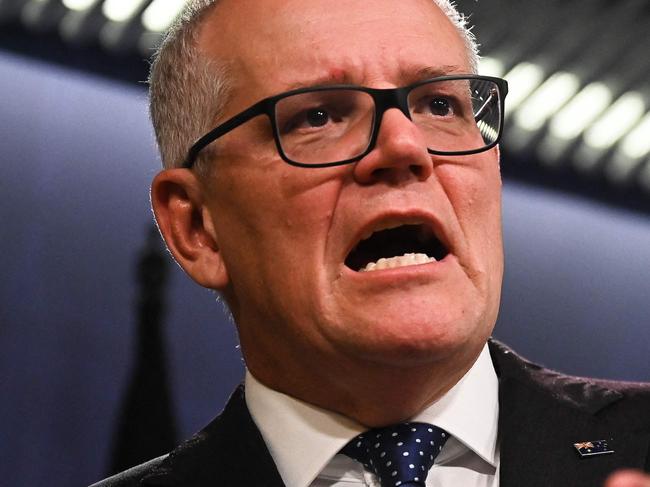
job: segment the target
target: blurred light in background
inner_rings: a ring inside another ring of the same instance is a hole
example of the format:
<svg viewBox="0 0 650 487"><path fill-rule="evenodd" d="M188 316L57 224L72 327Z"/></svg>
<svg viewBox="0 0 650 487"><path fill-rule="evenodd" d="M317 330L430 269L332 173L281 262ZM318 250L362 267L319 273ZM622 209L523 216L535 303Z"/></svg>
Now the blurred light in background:
<svg viewBox="0 0 650 487"><path fill-rule="evenodd" d="M549 78L535 91L522 104L516 114L516 122L519 127L531 132L541 129L546 121L560 109L567 101L571 99L579 88L580 84L580 80L574 74L563 72L559 72L554 74Z"/></svg>
<svg viewBox="0 0 650 487"><path fill-rule="evenodd" d="M610 148L614 145L637 124L645 112L646 108L644 98L639 92L628 92L620 97L609 109L603 116L594 123L585 134L585 143L595 149L604 151ZM648 132L649 138L650 140L650 132Z"/></svg>
<svg viewBox="0 0 650 487"><path fill-rule="evenodd" d="M88 9L92 7L98 0L62 0L63 5L69 9L75 11L83 11Z"/></svg>
<svg viewBox="0 0 650 487"><path fill-rule="evenodd" d="M630 132L624 140L621 147L623 154L633 159L638 159L646 157L650 154L650 113L648 113L642 121L637 125L635 129Z"/></svg>
<svg viewBox="0 0 650 487"><path fill-rule="evenodd" d="M550 133L555 137L562 139L569 140L577 138L610 104L612 100L612 93L607 86L599 82L593 82L587 86L559 111L553 118L550 125Z"/></svg>
<svg viewBox="0 0 650 487"><path fill-rule="evenodd" d="M544 73L541 67L528 62L523 62L515 66L510 72L508 72L505 76L509 83L509 93L506 99L506 117L509 118L529 96L542 82L544 78Z"/></svg>
<svg viewBox="0 0 650 487"><path fill-rule="evenodd" d="M484 56L480 59L479 68L479 72L484 75L489 76L499 77L503 77L505 68L501 61L493 57L488 56Z"/></svg>
<svg viewBox="0 0 650 487"><path fill-rule="evenodd" d="M139 9L144 3L148 3L148 0L105 0L102 7L102 10L105 16L110 20L116 22L124 22L132 19Z"/></svg>
<svg viewBox="0 0 650 487"><path fill-rule="evenodd" d="M171 24L180 11L186 0L154 0L143 13L142 18L142 25L148 30L152 32L164 32Z"/></svg>

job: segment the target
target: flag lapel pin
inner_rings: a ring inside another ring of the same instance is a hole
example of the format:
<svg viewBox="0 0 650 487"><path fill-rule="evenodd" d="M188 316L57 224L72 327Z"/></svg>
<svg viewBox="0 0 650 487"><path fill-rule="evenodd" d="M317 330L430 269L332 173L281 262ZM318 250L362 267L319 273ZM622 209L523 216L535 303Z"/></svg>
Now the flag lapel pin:
<svg viewBox="0 0 650 487"><path fill-rule="evenodd" d="M574 447L582 459L583 458L614 453L614 450L610 448L609 443L610 440L600 440L596 441L588 441L584 442L574 443Z"/></svg>

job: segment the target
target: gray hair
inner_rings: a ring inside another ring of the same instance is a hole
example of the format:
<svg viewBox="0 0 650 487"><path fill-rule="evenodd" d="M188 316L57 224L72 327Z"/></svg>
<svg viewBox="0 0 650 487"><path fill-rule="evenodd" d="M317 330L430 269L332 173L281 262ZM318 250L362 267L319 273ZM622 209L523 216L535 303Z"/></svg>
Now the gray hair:
<svg viewBox="0 0 650 487"><path fill-rule="evenodd" d="M150 92L150 112L163 165L167 169L181 166L190 147L198 138L213 128L214 122L227 100L230 92L230 82L225 64L208 58L200 53L198 46L198 33L203 19L220 0L188 0L185 8L168 31L154 57L149 78ZM465 16L461 14L452 0L433 0L458 30L465 45L471 70L476 74L478 67L478 45ZM195 166L200 173L205 173L210 152L207 147L199 156Z"/></svg>

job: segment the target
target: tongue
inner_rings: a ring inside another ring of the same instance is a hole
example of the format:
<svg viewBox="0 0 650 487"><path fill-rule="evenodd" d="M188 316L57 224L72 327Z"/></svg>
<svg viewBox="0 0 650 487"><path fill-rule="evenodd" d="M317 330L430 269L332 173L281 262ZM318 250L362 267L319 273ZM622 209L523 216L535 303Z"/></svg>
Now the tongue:
<svg viewBox="0 0 650 487"><path fill-rule="evenodd" d="M422 253L406 253L405 255L388 258L381 258L376 262L369 262L364 268L360 269L360 272L365 272L415 265L424 264L437 261L437 260Z"/></svg>

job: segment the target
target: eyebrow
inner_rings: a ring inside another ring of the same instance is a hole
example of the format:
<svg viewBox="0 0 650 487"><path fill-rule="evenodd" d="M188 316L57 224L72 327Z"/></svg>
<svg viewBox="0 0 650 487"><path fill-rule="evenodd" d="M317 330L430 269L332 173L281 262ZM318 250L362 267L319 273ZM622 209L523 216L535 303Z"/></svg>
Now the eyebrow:
<svg viewBox="0 0 650 487"><path fill-rule="evenodd" d="M414 71L401 70L401 79L405 79L409 84L424 80L443 76L459 74L471 74L457 65L446 65L442 66L434 67L429 66L423 67Z"/></svg>
<svg viewBox="0 0 650 487"><path fill-rule="evenodd" d="M300 81L289 84L286 90L291 90L318 86L322 86L344 84L355 84L348 72L343 72L342 76L335 77L334 75L330 74L313 78L306 81Z"/></svg>
<svg viewBox="0 0 650 487"><path fill-rule="evenodd" d="M448 75L461 74L472 74L456 65L445 65L436 67L427 66L417 69L401 69L399 72L399 78L404 81L403 85L408 85L419 81ZM360 85L353 80L348 72L342 72L342 76L336 76L329 74L311 79L307 81L300 81L292 83L286 87L287 91L296 89L307 88L318 86L323 86L344 84L349 85Z"/></svg>

